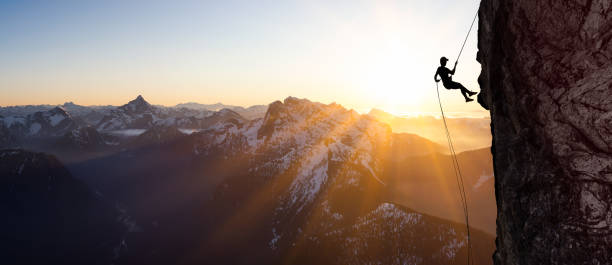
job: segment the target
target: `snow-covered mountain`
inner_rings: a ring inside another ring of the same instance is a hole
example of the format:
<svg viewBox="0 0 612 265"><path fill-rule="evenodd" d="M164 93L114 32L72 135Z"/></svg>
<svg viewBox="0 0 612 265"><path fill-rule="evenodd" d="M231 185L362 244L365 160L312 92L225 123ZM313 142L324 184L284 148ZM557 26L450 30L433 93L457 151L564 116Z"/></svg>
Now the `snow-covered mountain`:
<svg viewBox="0 0 612 265"><path fill-rule="evenodd" d="M129 144L133 147L143 147L161 144L168 143L186 135L177 128L172 126L156 126L151 128L150 128L143 133L139 135Z"/></svg>
<svg viewBox="0 0 612 265"><path fill-rule="evenodd" d="M216 111L200 110L185 108L154 106L148 103L141 95L137 98L120 107L98 106L80 106L68 101L64 105L51 108L47 105L6 107L0 109L3 113L12 115L0 115L0 147L9 147L26 146L38 148L51 145L66 149L75 148L79 150L93 150L99 147L120 144L114 139L109 134L122 135L128 130L139 130L144 131L154 128L171 127L183 130L201 131L228 121L237 124L243 123L248 120L229 108ZM15 113L27 113L33 110L43 110L25 115L20 115ZM59 141L52 139L60 137ZM47 142L58 143L56 145ZM35 137L37 141L32 141ZM48 138L52 141L44 140Z"/></svg>
<svg viewBox="0 0 612 265"><path fill-rule="evenodd" d="M68 112L75 117L83 117L88 115L92 112L101 113L99 114L104 114L111 110L115 108L115 106L108 105L94 106L84 106L76 104L72 102L66 102L60 107L62 107Z"/></svg>
<svg viewBox="0 0 612 265"><path fill-rule="evenodd" d="M289 263L320 264L456 264L465 260L467 240L465 229L461 225L421 214L386 201L386 179L383 166L393 155L394 135L388 125L335 104L326 105L302 99L288 98L283 102L278 101L271 104L264 118L244 124L228 124L195 135L194 154L205 157L221 153L229 161L246 161L247 177L233 177L225 179L215 194L212 205L220 207L227 217L220 217L222 226L241 231L241 237L263 251L270 251L275 261L289 259ZM485 253L475 257L483 264L489 264L493 238L477 230L472 236ZM233 241L222 246L210 246L213 249L242 246ZM233 233L229 230L221 230L220 234ZM415 150L415 156L422 154L421 150ZM423 246L413 246L417 241ZM254 221L244 223L242 219Z"/></svg>
<svg viewBox="0 0 612 265"><path fill-rule="evenodd" d="M138 221L143 231L127 239L129 260L144 264L174 264L179 256L182 264L455 264L464 262L467 252L465 227L461 224L427 215L394 203L392 185L407 177L411 171L398 171L406 161L428 161L421 158L441 151L439 145L415 135L393 133L388 125L368 115L362 115L336 104L328 105L290 97L270 104L263 118L248 120L229 108L213 112L198 120L198 129L191 134L183 134L177 124L176 108L168 109L150 105L141 97L112 111L99 123L105 130L143 128L144 134L131 138L131 148L122 148L114 153L70 164L71 172L120 204ZM472 232L476 264L490 264L494 238L474 228ZM93 143L105 141L103 129L90 128L66 132L65 138L77 143L81 138ZM414 163L412 171L430 171L432 165Z"/></svg>
<svg viewBox="0 0 612 265"><path fill-rule="evenodd" d="M183 108L171 108L154 106L148 103L142 96L138 96L137 98L122 106L110 111L110 113L100 120L96 127L99 131L107 131L131 129L147 129L156 126L174 126L180 128L200 129L208 127L213 121L207 118L214 116L215 112L207 110L198 110ZM217 119L216 115L213 119Z"/></svg>
<svg viewBox="0 0 612 265"><path fill-rule="evenodd" d="M0 107L0 115L5 116L26 116L32 114L36 112L41 112L48 111L56 107L61 107L71 114L74 117L80 117L88 114L93 111L103 113L116 107L108 105L106 106L84 106L76 104L72 102L67 102L62 105L34 105L12 106Z"/></svg>
<svg viewBox="0 0 612 265"><path fill-rule="evenodd" d="M182 103L175 106L177 108L184 108L198 110L203 110L218 111L222 109L229 109L234 111L244 117L250 120L259 118L263 118L267 110L268 106L266 105L254 105L246 108L239 106L226 105L221 103L211 104L203 104L192 102Z"/></svg>
<svg viewBox="0 0 612 265"><path fill-rule="evenodd" d="M12 106L0 107L0 115L5 116L3 117L18 116L26 116L32 114L36 112L40 112L47 111L55 107L57 107L53 105L25 105L21 106Z"/></svg>
<svg viewBox="0 0 612 265"><path fill-rule="evenodd" d="M230 109L236 112L242 116L250 120L259 118L263 118L265 114L267 111L268 106L266 105L256 105L245 108L238 106L231 108Z"/></svg>
<svg viewBox="0 0 612 265"><path fill-rule="evenodd" d="M174 106L177 108L185 108L199 110L204 110L217 111L226 108L230 109L236 106L226 105L225 104L218 102L220 103L210 104L204 104L193 102L189 102L185 103L180 103Z"/></svg>
<svg viewBox="0 0 612 265"><path fill-rule="evenodd" d="M94 151L102 149L111 146L115 146L119 144L119 140L111 135L98 132L94 127L90 126L83 126L74 129L64 134L56 143L56 147L64 151L68 150L73 151Z"/></svg>
<svg viewBox="0 0 612 265"><path fill-rule="evenodd" d="M47 111L41 111L25 116L14 116L6 117L0 116L0 121L3 125L2 126L8 129L12 135L19 138L30 137L40 137L59 136L79 126L73 118L63 107L56 107Z"/></svg>
<svg viewBox="0 0 612 265"><path fill-rule="evenodd" d="M184 103L169 107L163 106L151 105L140 96L141 100L137 98L132 101L133 105L143 104L151 106L158 110L152 112L164 116L162 119L174 117L178 119L188 119L182 122L187 126L192 126L193 123L198 123L192 118L201 119L211 113L226 109L232 110L247 119L254 119L263 117L267 109L267 105L254 105L246 108L239 106L227 105L220 103L212 104L188 103ZM34 105L10 106L0 107L0 116L7 117L24 117L39 112L43 112L51 110L56 107L61 107L67 112L76 120L81 121L89 125L95 126L99 124L107 115L111 115L111 111L124 107L123 105L118 107L109 105L91 106L85 106L76 104L72 102L67 102L61 105ZM164 121L166 125L180 125L181 121L174 121L170 119Z"/></svg>
<svg viewBox="0 0 612 265"><path fill-rule="evenodd" d="M126 129L140 129L149 127L154 125L154 121L160 120L158 116L160 110L146 102L143 97L139 95L137 98L122 106L110 111L99 123L96 127L99 130L104 131Z"/></svg>

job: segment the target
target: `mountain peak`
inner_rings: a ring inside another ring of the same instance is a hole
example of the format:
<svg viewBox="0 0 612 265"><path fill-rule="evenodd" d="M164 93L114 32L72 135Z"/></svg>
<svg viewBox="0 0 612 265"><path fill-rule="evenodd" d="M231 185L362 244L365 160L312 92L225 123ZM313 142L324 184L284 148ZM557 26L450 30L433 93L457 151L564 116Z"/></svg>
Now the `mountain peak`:
<svg viewBox="0 0 612 265"><path fill-rule="evenodd" d="M138 95L135 99L131 101L127 104L122 107L124 107L131 111L141 112L149 109L151 105L140 95Z"/></svg>
<svg viewBox="0 0 612 265"><path fill-rule="evenodd" d="M369 114L388 114L388 113L380 109L374 108L370 110Z"/></svg>
<svg viewBox="0 0 612 265"><path fill-rule="evenodd" d="M301 104L310 103L312 102L307 99L300 99L295 97L289 96L284 100L284 104L289 105L294 105Z"/></svg>
<svg viewBox="0 0 612 265"><path fill-rule="evenodd" d="M330 104L324 104L304 99L300 99L293 97L287 97L284 102L276 101L270 104L258 133L259 140L266 136L269 140L276 132L281 131L285 134L292 134L301 133L305 130L311 130L313 125L320 127L314 134L319 134L320 131L327 131L331 128L343 128L338 130L348 134L349 130L356 134L361 134L367 131L375 131L378 129L386 134L389 129L388 125L380 123L366 115L361 115L353 110L347 110L342 106L334 103ZM339 135L340 139L345 136Z"/></svg>
<svg viewBox="0 0 612 265"><path fill-rule="evenodd" d="M238 113L233 110L232 110L228 108L224 108L220 110L217 113L221 115L239 115Z"/></svg>
<svg viewBox="0 0 612 265"><path fill-rule="evenodd" d="M133 101L141 102L145 102L146 103L145 99L140 95L138 95Z"/></svg>
<svg viewBox="0 0 612 265"><path fill-rule="evenodd" d="M69 115L66 109L62 106L57 106L50 110L49 109L49 113L54 114L60 114L60 115L68 117Z"/></svg>
<svg viewBox="0 0 612 265"><path fill-rule="evenodd" d="M367 114L377 119L383 120L391 120L396 117L391 114L379 109L374 108Z"/></svg>

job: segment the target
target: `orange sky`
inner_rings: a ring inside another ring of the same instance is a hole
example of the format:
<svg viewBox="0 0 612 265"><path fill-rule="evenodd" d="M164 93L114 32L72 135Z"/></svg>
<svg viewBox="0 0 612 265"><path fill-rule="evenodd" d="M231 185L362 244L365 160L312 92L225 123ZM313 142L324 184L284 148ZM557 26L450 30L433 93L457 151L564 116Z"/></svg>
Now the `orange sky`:
<svg viewBox="0 0 612 265"><path fill-rule="evenodd" d="M362 112L376 107L396 114L435 113L438 109L433 76L440 56L445 55L454 61L477 6L473 1L455 1L451 3L438 0L425 3L413 1L358 1L330 3L326 1L247 2L207 3L194 2L137 4L131 3L84 3L68 5L46 3L42 5L14 4L0 4L0 32L6 41L0 44L0 105L59 104L69 101L84 105L121 105L141 94L152 104L171 105L185 102L222 103L243 106L268 103L291 96L327 103L335 102ZM454 79L465 84L469 89L478 91L477 80L480 69L476 60L476 28L468 41ZM448 112L487 114L477 103L465 104L459 92L441 89L442 98Z"/></svg>

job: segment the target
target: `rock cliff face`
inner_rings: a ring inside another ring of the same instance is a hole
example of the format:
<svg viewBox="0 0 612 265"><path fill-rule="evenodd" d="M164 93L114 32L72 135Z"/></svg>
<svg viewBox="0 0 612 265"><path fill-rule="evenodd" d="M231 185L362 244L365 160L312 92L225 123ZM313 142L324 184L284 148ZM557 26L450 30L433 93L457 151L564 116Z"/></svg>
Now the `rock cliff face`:
<svg viewBox="0 0 612 265"><path fill-rule="evenodd" d="M478 59L483 68L479 80L482 92L479 96L479 103L491 112L496 196L498 210L495 264L610 264L612 259L612 15L612 0L550 1L518 0L513 1L483 0L480 7Z"/></svg>

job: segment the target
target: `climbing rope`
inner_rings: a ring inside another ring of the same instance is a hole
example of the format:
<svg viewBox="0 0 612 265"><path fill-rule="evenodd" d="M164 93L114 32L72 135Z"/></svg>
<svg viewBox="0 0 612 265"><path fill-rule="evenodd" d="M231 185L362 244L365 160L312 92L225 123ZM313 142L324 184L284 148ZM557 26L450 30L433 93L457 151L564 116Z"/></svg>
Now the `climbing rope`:
<svg viewBox="0 0 612 265"><path fill-rule="evenodd" d="M436 88L439 104L440 109L442 116L443 122L445 129L448 147L451 154L452 162L456 179L457 184L461 199L462 207L466 224L467 236L467 247L468 251L467 256L467 265L473 264L472 254L471 233L470 235L469 216L467 198L462 174L456 154L450 133L447 124L441 101L440 96L438 83L436 83Z"/></svg>
<svg viewBox="0 0 612 265"><path fill-rule="evenodd" d="M457 63L461 55L466 43L469 36L471 32L476 19L478 16L478 10L477 10L472 22L469 29L467 34L462 45L458 55L456 59L455 63Z"/></svg>
<svg viewBox="0 0 612 265"><path fill-rule="evenodd" d="M443 122L445 129L448 147L451 154L452 162L456 179L457 184L461 199L462 206L464 214L466 224L467 242L467 265L473 264L472 246L469 222L469 215L467 198L463 177L452 141L440 97L439 88L437 81L436 83L436 90L440 109ZM471 32L476 19L478 15L478 10L477 10L460 50L455 62L456 65L463 51L468 38Z"/></svg>

